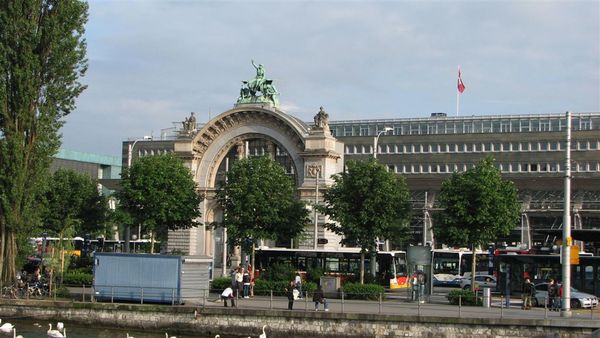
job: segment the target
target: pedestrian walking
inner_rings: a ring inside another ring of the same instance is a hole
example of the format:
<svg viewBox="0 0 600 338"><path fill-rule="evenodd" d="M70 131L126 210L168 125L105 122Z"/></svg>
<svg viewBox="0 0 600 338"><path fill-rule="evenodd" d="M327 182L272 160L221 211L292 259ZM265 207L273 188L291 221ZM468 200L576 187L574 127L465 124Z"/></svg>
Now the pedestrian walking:
<svg viewBox="0 0 600 338"><path fill-rule="evenodd" d="M303 295L302 294L302 279L300 273L298 272L295 277L294 284L295 282L295 288L298 290L299 296L297 297L301 299Z"/></svg>
<svg viewBox="0 0 600 338"><path fill-rule="evenodd" d="M527 310L531 309L532 303L532 299L535 295L535 285L531 282L529 278L526 278L523 284L522 289L522 298L523 302L522 309Z"/></svg>
<svg viewBox="0 0 600 338"><path fill-rule="evenodd" d="M235 275L236 289L236 293L238 297L242 296L243 288L243 273L244 269L240 266L237 270L237 271Z"/></svg>

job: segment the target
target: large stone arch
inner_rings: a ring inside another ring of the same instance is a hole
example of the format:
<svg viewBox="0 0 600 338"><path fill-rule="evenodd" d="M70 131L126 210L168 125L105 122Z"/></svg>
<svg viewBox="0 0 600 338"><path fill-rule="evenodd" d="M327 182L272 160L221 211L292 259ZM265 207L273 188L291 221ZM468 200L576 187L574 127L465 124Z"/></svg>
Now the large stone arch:
<svg viewBox="0 0 600 338"><path fill-rule="evenodd" d="M301 154L305 149L305 139L308 134L308 126L302 122L273 107L261 105L240 105L240 106L223 113L208 122L195 136L192 141L192 152L195 159L194 164L195 179L201 189L207 189L214 188L217 168L229 150L239 142L254 138L264 138L273 142L286 151L291 158L297 173L297 185L301 184L301 180L304 175L304 165Z"/></svg>

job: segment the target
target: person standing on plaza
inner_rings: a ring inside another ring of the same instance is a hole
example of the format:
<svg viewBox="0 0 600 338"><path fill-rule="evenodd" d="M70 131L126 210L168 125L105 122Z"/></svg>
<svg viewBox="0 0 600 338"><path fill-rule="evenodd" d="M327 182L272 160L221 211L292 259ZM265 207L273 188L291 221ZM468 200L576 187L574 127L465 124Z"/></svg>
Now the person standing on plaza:
<svg viewBox="0 0 600 338"><path fill-rule="evenodd" d="M288 286L289 287L285 289L288 300L288 310L292 310L293 309L294 297L295 284L294 281L291 281Z"/></svg>
<svg viewBox="0 0 600 338"><path fill-rule="evenodd" d="M299 298L301 299L303 295L302 294L302 280L301 276L299 272L298 271L295 277L294 284L295 282L295 287L298 291L299 295L298 299Z"/></svg>
<svg viewBox="0 0 600 338"><path fill-rule="evenodd" d="M526 278L523 284L522 290L522 294L523 304L522 309L528 310L531 309L532 302L532 298L535 294L535 285L531 282L529 278Z"/></svg>
<svg viewBox="0 0 600 338"><path fill-rule="evenodd" d="M320 302L324 307L324 311L329 311L328 306L327 300L324 296L324 294L321 285L319 285L317 289L314 293L313 295L313 299L312 299L315 305L315 311L318 311L319 306Z"/></svg>
<svg viewBox="0 0 600 338"><path fill-rule="evenodd" d="M550 311L554 311L558 304L555 304L558 293L559 292L556 284L554 280L555 279L550 279L548 286L547 292L548 296L548 305L550 309Z"/></svg>
<svg viewBox="0 0 600 338"><path fill-rule="evenodd" d="M243 274L243 298L249 298L250 282L250 275L248 271L249 270L245 270Z"/></svg>
<svg viewBox="0 0 600 338"><path fill-rule="evenodd" d="M236 292L238 297L242 296L243 288L243 273L244 269L240 266L240 268L239 266L235 275L236 288Z"/></svg>

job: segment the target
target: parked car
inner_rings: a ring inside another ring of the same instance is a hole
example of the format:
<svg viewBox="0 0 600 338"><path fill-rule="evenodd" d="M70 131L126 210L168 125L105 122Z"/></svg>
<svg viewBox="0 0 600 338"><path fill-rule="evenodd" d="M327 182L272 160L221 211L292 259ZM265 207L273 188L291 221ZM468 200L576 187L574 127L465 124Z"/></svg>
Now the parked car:
<svg viewBox="0 0 600 338"><path fill-rule="evenodd" d="M433 286L442 287L456 287L456 288L460 287L461 282L462 278L447 274L437 274L433 276Z"/></svg>
<svg viewBox="0 0 600 338"><path fill-rule="evenodd" d="M495 288L496 286L496 279L494 276L490 275L476 275L475 278L475 284L476 288L474 289L478 290L484 287ZM461 279L460 287L465 290L471 288L471 281L472 281L470 277L465 277Z"/></svg>
<svg viewBox="0 0 600 338"><path fill-rule="evenodd" d="M576 290L575 288L571 288L571 308L587 308L596 307L598 304L598 300L596 296ZM532 300L533 306L544 306L544 304L547 304L548 296L548 283L544 282L535 285L536 292L535 296Z"/></svg>

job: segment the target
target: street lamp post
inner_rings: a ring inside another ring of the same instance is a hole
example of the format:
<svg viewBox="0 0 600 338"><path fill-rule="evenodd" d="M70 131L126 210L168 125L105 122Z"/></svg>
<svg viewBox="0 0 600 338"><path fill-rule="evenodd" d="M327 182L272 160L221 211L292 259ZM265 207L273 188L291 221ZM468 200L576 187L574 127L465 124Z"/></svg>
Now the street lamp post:
<svg viewBox="0 0 600 338"><path fill-rule="evenodd" d="M375 159L377 158L378 148L378 143L379 137L383 134L393 130L393 128L389 127L384 127L384 129L378 132L376 137L374 139L373 158ZM385 249L389 251L389 240L385 240ZM377 242L377 247L379 247L379 239Z"/></svg>
<svg viewBox="0 0 600 338"><path fill-rule="evenodd" d="M135 146L138 141L147 141L152 140L152 136L144 136L143 138L139 138L134 140L133 143L129 144L128 149L127 168L131 168L133 151ZM126 227L125 232L125 252L129 253L130 251L130 243L131 231L129 223ZM138 232L142 230L140 228Z"/></svg>
<svg viewBox="0 0 600 338"><path fill-rule="evenodd" d="M393 128L389 127L384 127L384 129L378 132L377 136L375 137L374 142L373 157L376 158L377 158L378 148L378 143L379 137L383 134L393 130Z"/></svg>

